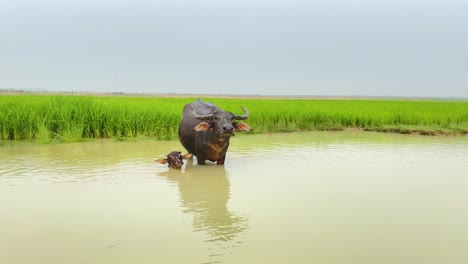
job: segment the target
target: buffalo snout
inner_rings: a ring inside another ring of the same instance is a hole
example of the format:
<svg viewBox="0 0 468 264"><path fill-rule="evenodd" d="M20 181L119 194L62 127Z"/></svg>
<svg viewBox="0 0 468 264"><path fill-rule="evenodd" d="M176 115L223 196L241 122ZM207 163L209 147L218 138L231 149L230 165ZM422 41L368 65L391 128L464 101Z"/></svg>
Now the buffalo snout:
<svg viewBox="0 0 468 264"><path fill-rule="evenodd" d="M224 133L233 133L234 131L234 127L231 125L226 125L222 127Z"/></svg>

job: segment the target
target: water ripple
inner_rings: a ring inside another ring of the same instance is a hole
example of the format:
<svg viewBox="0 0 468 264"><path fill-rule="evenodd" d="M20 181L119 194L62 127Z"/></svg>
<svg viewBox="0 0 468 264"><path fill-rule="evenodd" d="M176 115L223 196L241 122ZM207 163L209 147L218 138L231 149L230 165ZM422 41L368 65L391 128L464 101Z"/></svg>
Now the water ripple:
<svg viewBox="0 0 468 264"><path fill-rule="evenodd" d="M138 173L139 170L147 171L149 164L138 159L133 160L115 161L104 159L97 160L88 158L64 159L36 158L30 156L26 157L19 157L2 161L4 165L0 169L0 181L6 180L23 182L39 180L43 181L64 182L95 181L101 179L111 180L120 177L129 173Z"/></svg>

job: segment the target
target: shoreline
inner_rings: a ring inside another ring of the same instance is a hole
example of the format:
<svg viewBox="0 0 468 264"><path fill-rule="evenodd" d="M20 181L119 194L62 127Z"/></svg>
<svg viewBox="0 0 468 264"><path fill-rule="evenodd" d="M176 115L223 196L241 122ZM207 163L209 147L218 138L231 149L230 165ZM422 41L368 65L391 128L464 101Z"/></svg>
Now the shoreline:
<svg viewBox="0 0 468 264"><path fill-rule="evenodd" d="M377 129L377 130L353 128L345 128L341 130L313 130L291 131L281 131L269 132L258 134L245 134L241 136L277 134L290 134L308 132L338 133L364 133L389 134L387 135L396 134L406 136L418 136L434 138L465 138L468 133L460 133L440 132L433 130L423 130L417 129L413 130L409 129ZM119 142L146 141L144 140L165 141L178 141L178 138L161 139L151 136L138 136L136 137L117 137L95 138L82 138L70 141L56 138L45 141L33 139L34 140L4 140L0 139L0 147L7 145L15 144L30 143L43 145L44 144L55 144L78 143L83 143L103 140L107 141L108 140Z"/></svg>

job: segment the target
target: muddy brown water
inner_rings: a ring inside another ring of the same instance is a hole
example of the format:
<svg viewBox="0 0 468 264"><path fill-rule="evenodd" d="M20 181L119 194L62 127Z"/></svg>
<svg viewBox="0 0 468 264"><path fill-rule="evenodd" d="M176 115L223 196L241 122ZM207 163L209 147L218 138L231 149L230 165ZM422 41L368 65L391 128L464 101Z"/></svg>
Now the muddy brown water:
<svg viewBox="0 0 468 264"><path fill-rule="evenodd" d="M170 169L153 161L174 150L182 150L178 141L158 141L146 140L123 142L109 140L64 144L1 143L0 152L0 263L24 264L35 263L324 263L468 263L468 137L433 137L355 132L305 132L301 133L261 135L241 135L233 137L225 166L210 165L200 166L189 162L180 170Z"/></svg>

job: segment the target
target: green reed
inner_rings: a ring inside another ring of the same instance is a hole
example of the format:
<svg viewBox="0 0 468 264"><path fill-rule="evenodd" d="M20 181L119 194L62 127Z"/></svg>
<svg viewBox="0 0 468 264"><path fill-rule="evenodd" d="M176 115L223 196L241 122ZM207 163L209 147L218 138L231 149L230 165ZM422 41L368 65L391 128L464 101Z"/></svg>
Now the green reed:
<svg viewBox="0 0 468 264"><path fill-rule="evenodd" d="M52 140L71 141L80 141L87 138L121 138L145 136L160 139L172 139L177 137L177 130L183 107L187 103L194 102L196 98L121 97L105 97L56 95L50 96L26 95L0 95L0 140L32 140L47 142ZM203 100L212 102L224 109L239 114L243 114L239 106L245 106L251 113L251 117L246 121L253 129L252 133L284 132L310 130L341 130L350 128L366 130L407 133L416 132L424 134L468 134L468 101L424 101L402 100L306 100L284 99L251 99L203 98Z"/></svg>
<svg viewBox="0 0 468 264"><path fill-rule="evenodd" d="M341 130L350 128L374 131L383 131L405 133L417 132L423 134L464 134L468 132L468 101L426 101L404 100L293 100L289 99L267 100L237 100L227 99L226 104L231 109L235 109L235 104L244 104L252 113L249 123L257 133L298 131L307 130ZM218 100L218 105L224 100Z"/></svg>

